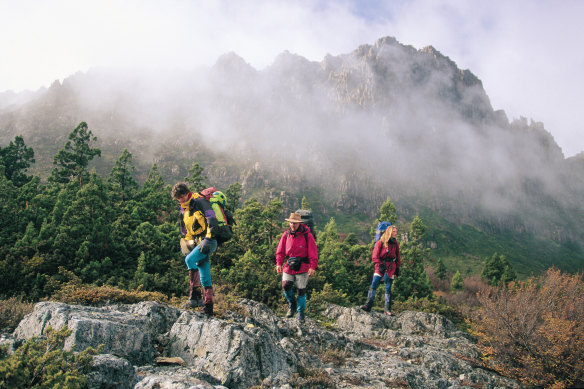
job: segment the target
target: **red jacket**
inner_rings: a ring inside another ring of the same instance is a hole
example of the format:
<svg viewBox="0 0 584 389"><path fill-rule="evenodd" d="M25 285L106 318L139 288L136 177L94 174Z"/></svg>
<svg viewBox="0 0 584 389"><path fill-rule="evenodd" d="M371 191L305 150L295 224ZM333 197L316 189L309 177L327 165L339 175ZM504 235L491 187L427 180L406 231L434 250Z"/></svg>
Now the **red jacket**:
<svg viewBox="0 0 584 389"><path fill-rule="evenodd" d="M384 249L382 240L377 241L374 246L372 256L372 260L375 265L375 273L379 274L382 276L384 275L378 270L380 265L385 259L386 263L386 270L389 277L394 276L395 272L401 265L401 260L398 241L391 239L388 243L388 247ZM395 257L395 261L391 260Z"/></svg>
<svg viewBox="0 0 584 389"><path fill-rule="evenodd" d="M289 229L284 232L281 237L276 252L276 264L280 266L284 265L283 272L290 274L298 274L307 272L309 268L315 269L316 270L318 262L318 251L314 237L307 226L301 224L295 233L294 233ZM299 271L290 270L286 260L290 257L295 257L308 258L309 262L304 262L302 263Z"/></svg>

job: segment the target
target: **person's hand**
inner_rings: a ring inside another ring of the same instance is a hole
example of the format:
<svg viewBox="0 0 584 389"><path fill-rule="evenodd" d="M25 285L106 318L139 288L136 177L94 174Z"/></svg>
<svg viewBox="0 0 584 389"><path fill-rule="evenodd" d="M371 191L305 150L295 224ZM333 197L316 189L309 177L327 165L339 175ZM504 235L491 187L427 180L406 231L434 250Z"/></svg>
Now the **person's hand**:
<svg viewBox="0 0 584 389"><path fill-rule="evenodd" d="M311 276L315 274L315 269L311 268L309 268L308 271L308 276Z"/></svg>
<svg viewBox="0 0 584 389"><path fill-rule="evenodd" d="M276 271L278 274L282 273L283 269L281 265L276 265Z"/></svg>
<svg viewBox="0 0 584 389"><path fill-rule="evenodd" d="M397 267L394 273L395 278L396 277L399 276L400 272L400 268L398 267Z"/></svg>
<svg viewBox="0 0 584 389"><path fill-rule="evenodd" d="M206 238L204 239L203 239L199 246L199 249L201 253L206 255L207 254L210 252L211 240L212 239Z"/></svg>
<svg viewBox="0 0 584 389"><path fill-rule="evenodd" d="M194 246L194 241L192 240L185 240L183 237L182 239L181 237L180 242L181 251L185 256L189 254Z"/></svg>

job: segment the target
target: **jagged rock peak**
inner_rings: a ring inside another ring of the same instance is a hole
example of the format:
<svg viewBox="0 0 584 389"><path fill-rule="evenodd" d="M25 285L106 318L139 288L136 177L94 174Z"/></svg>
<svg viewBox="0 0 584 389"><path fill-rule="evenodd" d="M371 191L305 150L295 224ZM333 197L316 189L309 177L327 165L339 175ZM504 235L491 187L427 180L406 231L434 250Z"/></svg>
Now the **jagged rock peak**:
<svg viewBox="0 0 584 389"><path fill-rule="evenodd" d="M304 57L290 52L286 50L277 56L272 65L268 69L271 71L275 71L278 73L288 73L303 74L307 75L316 72L320 67L319 63L310 61Z"/></svg>
<svg viewBox="0 0 584 389"><path fill-rule="evenodd" d="M240 56L234 52L230 52L220 56L213 67L214 69L229 72L237 72L242 71L254 73L258 71L248 63Z"/></svg>

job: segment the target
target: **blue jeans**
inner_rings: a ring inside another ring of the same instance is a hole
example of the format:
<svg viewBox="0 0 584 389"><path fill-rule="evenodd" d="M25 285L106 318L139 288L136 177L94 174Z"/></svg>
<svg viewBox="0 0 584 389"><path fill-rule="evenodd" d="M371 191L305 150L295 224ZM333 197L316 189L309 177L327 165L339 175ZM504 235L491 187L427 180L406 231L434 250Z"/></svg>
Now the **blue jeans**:
<svg viewBox="0 0 584 389"><path fill-rule="evenodd" d="M390 299L392 283L394 281L386 274L388 273L384 273L383 279L384 277L385 288L386 300ZM371 299L373 299L375 295L377 289L381 281L381 276L374 274L373 279L371 285Z"/></svg>
<svg viewBox="0 0 584 389"><path fill-rule="evenodd" d="M210 244L210 250L208 254L204 254L200 252L200 244L184 258L187 266L189 270L193 269L197 269L199 270L201 285L204 287L212 287L210 268L210 263L209 259L211 254L216 251L217 247L217 240L212 240L207 244Z"/></svg>

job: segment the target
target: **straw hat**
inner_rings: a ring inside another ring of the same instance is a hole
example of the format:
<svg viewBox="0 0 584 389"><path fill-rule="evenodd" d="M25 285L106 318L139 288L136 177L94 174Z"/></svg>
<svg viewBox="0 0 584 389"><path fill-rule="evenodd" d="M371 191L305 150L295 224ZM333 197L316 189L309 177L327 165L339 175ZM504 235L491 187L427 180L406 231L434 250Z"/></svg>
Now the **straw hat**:
<svg viewBox="0 0 584 389"><path fill-rule="evenodd" d="M303 221L300 214L296 213L291 213L289 218L284 220L293 223L302 223Z"/></svg>

